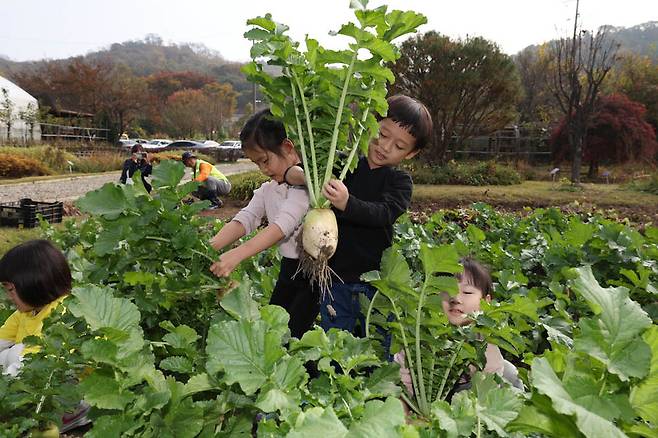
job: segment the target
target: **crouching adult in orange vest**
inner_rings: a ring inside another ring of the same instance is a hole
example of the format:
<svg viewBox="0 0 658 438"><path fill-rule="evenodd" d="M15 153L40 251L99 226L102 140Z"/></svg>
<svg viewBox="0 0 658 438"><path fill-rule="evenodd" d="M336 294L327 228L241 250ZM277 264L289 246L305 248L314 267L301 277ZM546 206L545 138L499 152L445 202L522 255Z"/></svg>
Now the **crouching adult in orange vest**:
<svg viewBox="0 0 658 438"><path fill-rule="evenodd" d="M231 184L228 180L216 167L209 163L196 157L192 152L187 151L182 154L182 161L185 166L191 168L193 172L193 180L202 183L198 190L191 194L202 200L209 200L212 204L210 208L215 209L221 207L223 203L219 197L227 195L231 189Z"/></svg>

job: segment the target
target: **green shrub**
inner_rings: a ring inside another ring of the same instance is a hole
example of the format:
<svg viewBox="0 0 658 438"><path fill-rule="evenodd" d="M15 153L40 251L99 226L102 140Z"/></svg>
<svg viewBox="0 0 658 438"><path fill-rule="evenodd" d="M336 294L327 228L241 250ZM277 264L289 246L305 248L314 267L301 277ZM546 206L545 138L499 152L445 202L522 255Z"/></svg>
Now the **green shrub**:
<svg viewBox="0 0 658 438"><path fill-rule="evenodd" d="M639 191L658 195L658 173L653 173L650 179L646 180L641 180L633 181L627 185L631 190Z"/></svg>
<svg viewBox="0 0 658 438"><path fill-rule="evenodd" d="M231 191L228 196L233 200L244 201L251 199L254 190L260 187L265 182L269 180L269 178L258 171L250 172L228 176L232 186Z"/></svg>
<svg viewBox="0 0 658 438"><path fill-rule="evenodd" d="M48 175L50 173L49 169L37 160L26 156L14 155L6 153L0 153L0 178L18 178L30 176Z"/></svg>
<svg viewBox="0 0 658 438"><path fill-rule="evenodd" d="M451 161L442 165L432 166L425 163L417 162L413 162L404 167L411 173L414 183L419 184L446 185L469 185L473 186L488 185L506 185L519 184L522 180L521 176L516 170L509 166L498 164L492 161L480 162L459 162Z"/></svg>

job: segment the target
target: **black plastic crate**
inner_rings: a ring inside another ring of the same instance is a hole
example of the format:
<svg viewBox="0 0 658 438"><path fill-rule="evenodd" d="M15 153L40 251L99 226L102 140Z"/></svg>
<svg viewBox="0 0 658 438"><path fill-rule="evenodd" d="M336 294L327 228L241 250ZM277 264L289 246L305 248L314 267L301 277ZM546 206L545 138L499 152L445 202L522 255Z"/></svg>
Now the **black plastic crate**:
<svg viewBox="0 0 658 438"><path fill-rule="evenodd" d="M32 228L38 225L38 220L37 215L41 214L45 220L51 223L58 223L62 221L63 213L63 202L44 202L34 201L28 198L24 198L19 201L6 203L0 205L0 225L16 226L19 228Z"/></svg>

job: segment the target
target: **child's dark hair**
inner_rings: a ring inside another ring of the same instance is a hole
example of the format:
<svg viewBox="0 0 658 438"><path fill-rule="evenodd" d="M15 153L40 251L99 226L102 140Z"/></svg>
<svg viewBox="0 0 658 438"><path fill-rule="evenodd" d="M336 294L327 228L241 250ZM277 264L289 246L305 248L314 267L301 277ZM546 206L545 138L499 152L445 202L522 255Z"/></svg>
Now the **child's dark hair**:
<svg viewBox="0 0 658 438"><path fill-rule="evenodd" d="M483 297L489 296L493 297L493 285L490 273L488 269L477 261L470 257L466 257L461 259L460 263L462 264L464 270L462 274L457 274L457 278L460 280L465 276L466 280L481 291Z"/></svg>
<svg viewBox="0 0 658 438"><path fill-rule="evenodd" d="M13 284L20 299L27 304L35 308L42 307L70 292L72 282L70 269L64 254L50 242L46 240L31 240L15 247L8 251L0 260L0 282L8 282Z"/></svg>
<svg viewBox="0 0 658 438"><path fill-rule="evenodd" d="M398 94L390 97L387 100L389 107L386 118L390 118L408 131L415 139L415 149L423 149L431 139L433 128L432 118L429 111L426 106L419 101L415 99L405 95ZM379 117L380 121L384 117Z"/></svg>
<svg viewBox="0 0 658 438"><path fill-rule="evenodd" d="M141 144L137 143L131 147L131 154L139 153L144 151L143 147Z"/></svg>
<svg viewBox="0 0 658 438"><path fill-rule="evenodd" d="M284 124L274 117L269 109L264 109L255 113L248 119L240 133L240 138L243 150L259 148L273 153L279 155L283 154L281 146L287 136Z"/></svg>

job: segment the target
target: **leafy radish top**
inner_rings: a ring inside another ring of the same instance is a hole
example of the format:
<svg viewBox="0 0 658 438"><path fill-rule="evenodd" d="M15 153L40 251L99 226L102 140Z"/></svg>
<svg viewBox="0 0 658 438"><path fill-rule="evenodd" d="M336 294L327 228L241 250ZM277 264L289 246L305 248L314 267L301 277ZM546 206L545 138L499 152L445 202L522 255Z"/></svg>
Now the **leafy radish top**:
<svg viewBox="0 0 658 438"><path fill-rule="evenodd" d="M247 24L255 26L244 35L253 42L251 53L252 61L243 68L249 79L259 84L270 103L273 114L284 122L293 141L300 147L304 165L308 175L307 183L311 205L315 208L329 205L321 194L321 188L332 176L334 169L341 172L340 179L344 178L349 170L355 168L357 161L357 150L367 151L368 141L378 133L378 124L373 111L385 116L388 108L386 101L387 83L393 83L394 76L386 64L398 59L400 50L391 42L401 36L411 33L427 21L425 16L411 11L387 10L386 6L367 10L367 0L353 0L349 6L355 11L357 24L351 22L343 25L338 32L331 34L348 36L353 40L344 50L331 50L321 47L317 40L307 37L304 51L286 33L288 27L273 21L270 14L249 20ZM263 70L263 64L279 66L282 74L274 77Z"/></svg>

